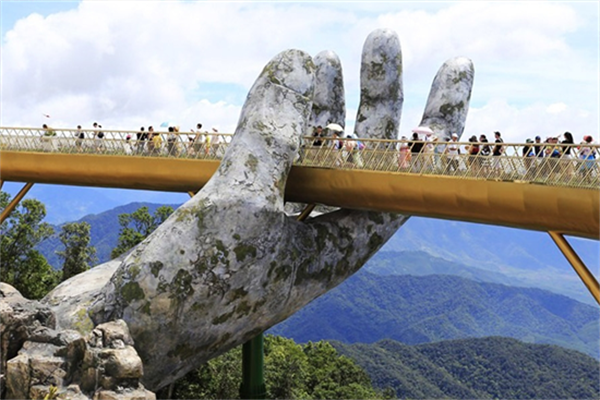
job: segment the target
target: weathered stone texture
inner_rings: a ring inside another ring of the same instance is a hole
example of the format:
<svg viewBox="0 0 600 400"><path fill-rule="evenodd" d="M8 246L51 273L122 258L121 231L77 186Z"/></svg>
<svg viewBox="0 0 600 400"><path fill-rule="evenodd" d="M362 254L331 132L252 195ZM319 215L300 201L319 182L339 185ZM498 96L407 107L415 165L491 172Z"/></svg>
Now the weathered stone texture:
<svg viewBox="0 0 600 400"><path fill-rule="evenodd" d="M397 139L403 103L402 58L400 43L398 36L394 31L387 29L379 29L371 33L364 42L361 64L361 98L354 129L357 136L367 138Z"/></svg>
<svg viewBox="0 0 600 400"><path fill-rule="evenodd" d="M14 393L17 380L36 393L49 383L40 379L47 372L50 380L72 391L98 399L152 397L140 384L154 390L164 387L210 359L246 341L283 320L357 271L396 231L409 217L395 214L352 210L329 211L300 222L284 213L284 194L287 177L299 149L299 137L308 133L313 124L345 116L342 71L338 57L330 52L322 52L314 60L306 53L290 49L277 55L267 64L250 91L239 118L238 127L219 168L204 188L178 209L145 240L124 256L81 274L60 285L35 307L56 312L59 317L55 327L50 312L44 329L29 329L38 317L20 317L28 327L10 329L22 342L14 348L8 380ZM365 41L361 70L361 98L355 132L363 138L397 138L403 99L401 50L397 34L388 30L376 30ZM465 111L454 105L468 105L473 74L468 62L455 61L437 75L424 118L442 133L464 125ZM36 359L35 371L24 361ZM457 94L444 93L457 87ZM57 368L49 374L49 365Z"/></svg>
<svg viewBox="0 0 600 400"><path fill-rule="evenodd" d="M463 57L458 57L446 61L440 68L433 81L429 95L427 105L420 126L429 126L440 139L449 139L452 133L457 133L460 138L464 130L466 118L468 111L474 77L474 66L470 59Z"/></svg>
<svg viewBox="0 0 600 400"><path fill-rule="evenodd" d="M3 296L0 302L2 320L3 346L13 350L12 337L21 344L16 352L3 353L2 398L14 399L43 398L48 395L52 387L57 389L56 398L66 399L117 398L122 399L155 398L154 394L146 390L140 383L140 379L143 375L143 368L141 360L133 346L133 342L125 322L121 320L112 321L98 326L85 337L75 330L55 330L54 315L45 305L25 299L9 285L1 284L0 291Z"/></svg>
<svg viewBox="0 0 600 400"><path fill-rule="evenodd" d="M315 76L315 89L313 97L312 111L309 125L307 135L312 134L312 128L320 125L324 128L330 123L336 123L344 127L346 118L345 93L343 82L343 70L338 55L331 51L323 51L314 56L314 62L316 67Z"/></svg>

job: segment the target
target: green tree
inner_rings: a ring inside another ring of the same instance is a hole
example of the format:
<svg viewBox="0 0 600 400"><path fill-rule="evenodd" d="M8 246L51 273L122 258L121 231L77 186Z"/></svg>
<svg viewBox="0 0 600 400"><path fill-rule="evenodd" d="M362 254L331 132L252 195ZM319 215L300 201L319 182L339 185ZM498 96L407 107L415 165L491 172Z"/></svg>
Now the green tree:
<svg viewBox="0 0 600 400"><path fill-rule="evenodd" d="M235 399L239 398L239 391L241 383L242 370L241 365L242 354L241 347L237 347L224 354L211 360L189 373L181 379L175 382L171 399ZM169 388L165 388L162 392L157 393L158 397L163 398L167 397Z"/></svg>
<svg viewBox="0 0 600 400"><path fill-rule="evenodd" d="M321 399L373 399L382 398L385 396L373 389L370 378L366 372L352 360L346 356L340 355L330 343L325 341L320 341L315 343L310 342L304 346L304 353L306 354L309 365L309 374L306 382L307 390L310 394L312 398Z"/></svg>
<svg viewBox="0 0 600 400"><path fill-rule="evenodd" d="M119 215L119 223L121 227L118 240L118 245L111 251L111 257L116 258L144 240L148 236L163 222L174 212L173 208L169 206L162 206L156 209L154 215L151 215L147 206L143 206L131 214L124 213Z"/></svg>
<svg viewBox="0 0 600 400"><path fill-rule="evenodd" d="M354 399L382 399L393 398L389 392L381 393L373 388L367 373L349 358L342 356L327 342L310 343L304 346L297 344L291 339L266 334L264 346L264 373L267 392L267 398L290 399L335 399L339 398ZM222 355L211 360L175 383L172 395L174 399L232 399L239 398L242 370L241 372L242 356L241 347L237 347ZM168 388L158 393L159 397L168 396Z"/></svg>
<svg viewBox="0 0 600 400"><path fill-rule="evenodd" d="M90 225L86 222L79 223L68 223L62 226L61 232L59 236L60 240L65 247L64 251L55 252L64 260L62 270L62 281L89 269L91 264L97 260L96 255L96 249L89 246L90 240Z"/></svg>
<svg viewBox="0 0 600 400"><path fill-rule="evenodd" d="M52 268L43 255L34 249L36 245L53 235L54 231L50 225L42 222L46 215L45 205L36 199L24 199L13 211L10 216L0 225L0 280L13 286L24 296L31 299L40 299L58 283L59 273ZM0 191L0 207L4 210L10 201L10 194Z"/></svg>

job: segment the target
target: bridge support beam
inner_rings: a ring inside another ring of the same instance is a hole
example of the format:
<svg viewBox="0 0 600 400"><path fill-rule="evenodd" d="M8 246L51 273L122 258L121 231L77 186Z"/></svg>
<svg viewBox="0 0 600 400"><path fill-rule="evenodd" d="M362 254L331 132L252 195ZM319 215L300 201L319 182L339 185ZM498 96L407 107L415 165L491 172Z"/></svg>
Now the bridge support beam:
<svg viewBox="0 0 600 400"><path fill-rule="evenodd" d="M557 232L550 231L549 234L579 276L582 281L586 286L599 305L600 303L600 287L599 283L564 237L563 235Z"/></svg>
<svg viewBox="0 0 600 400"><path fill-rule="evenodd" d="M0 223L3 223L8 217L14 209L31 188L34 183L30 182L24 185L24 186L19 192L12 200L9 204L2 212L0 215Z"/></svg>
<svg viewBox="0 0 600 400"><path fill-rule="evenodd" d="M266 399L266 388L264 380L264 337L262 333L242 345L242 383L240 389L240 399ZM308 204L297 218L298 221L304 221L316 207L316 204Z"/></svg>

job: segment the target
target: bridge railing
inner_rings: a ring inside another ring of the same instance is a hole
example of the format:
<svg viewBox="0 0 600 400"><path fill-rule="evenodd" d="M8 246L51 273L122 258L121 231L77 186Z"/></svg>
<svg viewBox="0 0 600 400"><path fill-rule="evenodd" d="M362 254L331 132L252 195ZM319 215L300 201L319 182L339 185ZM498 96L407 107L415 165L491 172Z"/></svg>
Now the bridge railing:
<svg viewBox="0 0 600 400"><path fill-rule="evenodd" d="M442 175L460 178L523 181L542 184L596 189L600 188L600 145L586 143L569 145L554 143L502 143L501 155L492 155L496 143L428 142L417 142L424 145L422 151L415 153L412 142L393 140L367 139L344 139L303 137L299 143L300 151L294 165L342 169L357 169L426 175ZM137 131L92 130L20 128L0 128L0 150L85 154L104 154L140 157L170 157L194 159L220 159L232 138L232 134L210 133L182 133L155 132L146 139ZM470 154L469 147L477 144L480 151L476 154ZM483 150L488 146L489 155Z"/></svg>

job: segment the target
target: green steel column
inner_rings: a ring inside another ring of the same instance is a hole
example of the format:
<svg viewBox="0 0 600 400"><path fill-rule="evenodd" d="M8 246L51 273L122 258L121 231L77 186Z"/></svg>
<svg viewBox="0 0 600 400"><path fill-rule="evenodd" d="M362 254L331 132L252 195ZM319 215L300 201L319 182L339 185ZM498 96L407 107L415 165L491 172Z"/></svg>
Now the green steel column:
<svg viewBox="0 0 600 400"><path fill-rule="evenodd" d="M242 383L240 389L240 395L241 399L266 399L266 390L263 373L264 361L263 344L264 338L262 333L247 342L243 344L242 353Z"/></svg>

